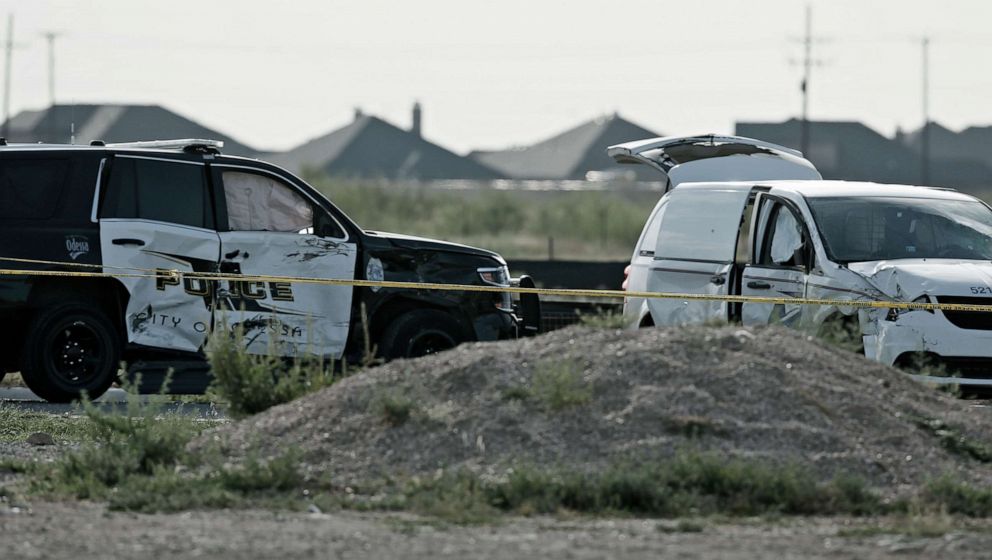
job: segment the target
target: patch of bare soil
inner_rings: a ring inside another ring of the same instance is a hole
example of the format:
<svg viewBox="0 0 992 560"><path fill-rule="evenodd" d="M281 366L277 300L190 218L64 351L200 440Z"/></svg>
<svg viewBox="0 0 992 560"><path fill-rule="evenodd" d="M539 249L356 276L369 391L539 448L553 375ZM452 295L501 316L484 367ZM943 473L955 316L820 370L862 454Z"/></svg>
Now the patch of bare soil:
<svg viewBox="0 0 992 560"><path fill-rule="evenodd" d="M416 517L346 512L327 514L276 513L254 510L142 515L109 512L102 506L85 503L37 503L30 509L11 510L0 505L0 550L3 558L61 560L171 558L209 558L217 560L260 558L300 559L323 558L489 558L493 559L550 558L590 559L597 558L655 559L660 557L735 560L758 558L803 559L919 559L947 557L964 560L986 558L992 542L988 523L921 536L886 527L889 521L834 518L793 518L772 522L745 519L726 524L707 521L685 523L630 519L603 520L583 519L570 521L539 517L514 519L499 525L461 527L436 525Z"/></svg>
<svg viewBox="0 0 992 560"><path fill-rule="evenodd" d="M695 328L624 331L575 327L520 341L470 344L422 359L398 361L358 374L322 391L201 436L194 446L218 443L235 459L255 449L274 456L294 447L302 452L304 468L311 476L328 476L338 484L358 484L386 477L430 474L439 469L465 468L494 477L517 465L596 469L621 461L647 461L689 449L805 466L825 481L843 473L859 476L888 496L906 495L928 480L944 474L975 483L992 484L992 468L980 458L985 447L992 448L992 411L921 386L901 372L829 346L800 333L780 328ZM552 399L557 384L567 398L563 402ZM575 371L574 384L558 373Z"/></svg>

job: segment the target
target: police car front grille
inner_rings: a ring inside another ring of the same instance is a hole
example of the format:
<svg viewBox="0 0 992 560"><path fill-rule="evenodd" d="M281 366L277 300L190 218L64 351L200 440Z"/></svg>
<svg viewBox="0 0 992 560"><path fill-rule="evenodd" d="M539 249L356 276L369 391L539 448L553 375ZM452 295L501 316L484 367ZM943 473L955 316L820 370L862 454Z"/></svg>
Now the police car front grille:
<svg viewBox="0 0 992 560"><path fill-rule="evenodd" d="M952 311L944 310L942 312L949 321L956 326L963 329L978 330L992 330L992 313L965 311ZM984 297L950 296L937 296L936 301L940 303L976 305L992 305L992 298Z"/></svg>

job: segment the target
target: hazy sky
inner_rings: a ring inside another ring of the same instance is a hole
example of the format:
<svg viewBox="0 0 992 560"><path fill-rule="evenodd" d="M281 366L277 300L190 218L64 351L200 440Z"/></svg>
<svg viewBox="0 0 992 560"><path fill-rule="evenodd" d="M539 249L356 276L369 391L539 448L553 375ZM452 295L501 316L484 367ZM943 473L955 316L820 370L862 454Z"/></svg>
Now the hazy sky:
<svg viewBox="0 0 992 560"><path fill-rule="evenodd" d="M414 99L424 104L424 135L456 151L528 144L591 118L615 111L660 133L732 132L734 120L780 120L800 113L799 60L805 2L792 0L598 1L503 0L341 1L202 0L198 1L94 0L0 0L0 12L16 15L11 112L47 106L47 49L41 31L58 30L56 81L58 102L158 103L258 147L283 150L349 122L356 105L406 128ZM811 86L811 118L857 119L891 135L897 126L913 129L921 123L921 37L931 36L932 117L953 127L992 123L992 1L983 0L813 0L813 33L823 38L813 51L824 63L815 69Z"/></svg>

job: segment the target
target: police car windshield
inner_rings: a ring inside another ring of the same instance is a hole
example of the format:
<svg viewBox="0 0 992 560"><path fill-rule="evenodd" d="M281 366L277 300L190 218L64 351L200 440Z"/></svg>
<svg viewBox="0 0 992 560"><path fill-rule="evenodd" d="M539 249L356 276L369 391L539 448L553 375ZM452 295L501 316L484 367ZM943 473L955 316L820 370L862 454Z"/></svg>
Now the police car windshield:
<svg viewBox="0 0 992 560"><path fill-rule="evenodd" d="M992 211L981 202L925 198L871 197L827 197L807 199L831 260L839 263L899 259L940 258L975 260L992 260Z"/></svg>

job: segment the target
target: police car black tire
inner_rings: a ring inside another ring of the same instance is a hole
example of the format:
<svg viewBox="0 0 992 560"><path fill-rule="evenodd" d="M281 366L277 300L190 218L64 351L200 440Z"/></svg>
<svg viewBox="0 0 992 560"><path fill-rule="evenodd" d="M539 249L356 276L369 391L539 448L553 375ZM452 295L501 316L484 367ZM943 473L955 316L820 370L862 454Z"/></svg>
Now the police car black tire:
<svg viewBox="0 0 992 560"><path fill-rule="evenodd" d="M467 340L465 330L454 317L442 311L430 309L423 309L408 312L400 316L387 327L379 343L379 354L386 359L413 358L449 349Z"/></svg>
<svg viewBox="0 0 992 560"><path fill-rule="evenodd" d="M42 309L30 323L25 340L21 372L26 385L38 396L50 402L69 402L79 399L82 392L86 392L89 398L95 399L104 394L116 379L121 355L121 337L106 313L98 307L84 302L73 302Z"/></svg>

